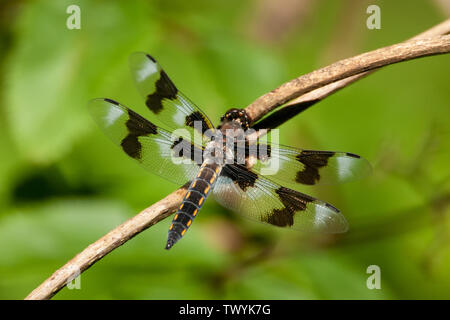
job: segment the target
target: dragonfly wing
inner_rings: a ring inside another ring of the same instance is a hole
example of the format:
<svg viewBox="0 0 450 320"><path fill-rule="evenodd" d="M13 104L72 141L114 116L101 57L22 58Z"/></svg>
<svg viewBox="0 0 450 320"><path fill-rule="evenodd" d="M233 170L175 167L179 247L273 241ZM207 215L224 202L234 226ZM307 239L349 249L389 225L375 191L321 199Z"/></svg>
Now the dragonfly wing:
<svg viewBox="0 0 450 320"><path fill-rule="evenodd" d="M192 135L195 129L199 132L203 133L209 129L214 130L213 124L203 112L183 94L179 91L159 64L154 58L147 54L140 52L136 52L130 56L130 67L133 78L139 91L145 100L145 103L149 110L169 129L173 131L180 128L184 128Z"/></svg>
<svg viewBox="0 0 450 320"><path fill-rule="evenodd" d="M94 119L107 136L115 143L130 157L139 163L148 170L178 184L183 184L195 177L201 164L203 147L192 144L189 140L173 135L169 132L157 126L130 109L111 99L94 99L89 104L89 110Z"/></svg>
<svg viewBox="0 0 450 320"><path fill-rule="evenodd" d="M338 233L347 232L348 224L344 216L333 206L325 202L291 189L284 187L253 172L240 165L225 165L214 189L214 197L223 206L252 219L277 226L290 228L307 232Z"/></svg>
<svg viewBox="0 0 450 320"><path fill-rule="evenodd" d="M371 173L371 167L368 161L356 154L344 152L305 150L271 143L269 144L259 144L252 147L247 146L250 150L246 152L248 157L252 157L256 160L251 168L252 170L273 180L279 183L294 185L309 185L324 184L343 183L363 178Z"/></svg>

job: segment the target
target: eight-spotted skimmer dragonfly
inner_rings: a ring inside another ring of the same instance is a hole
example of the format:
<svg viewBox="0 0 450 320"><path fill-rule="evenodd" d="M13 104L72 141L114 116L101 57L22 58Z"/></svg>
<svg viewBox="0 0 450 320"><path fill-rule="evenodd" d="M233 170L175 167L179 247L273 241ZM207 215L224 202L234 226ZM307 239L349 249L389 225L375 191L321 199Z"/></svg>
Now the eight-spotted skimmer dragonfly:
<svg viewBox="0 0 450 320"><path fill-rule="evenodd" d="M367 161L355 154L344 152L316 151L300 149L268 143L264 145L267 154L261 157L259 153L253 154L253 161L249 161L249 143L244 143L244 164L235 161L227 162L212 161L204 156L215 140L204 132L217 132L227 134L225 129L248 128L250 124L244 110L231 109L221 119L221 125L216 128L204 113L184 95L179 91L154 58L144 53L136 53L130 56L130 68L138 89L144 98L146 106L168 130L161 128L130 109L111 99L95 99L90 102L89 110L100 127L112 141L118 144L126 154L154 173L180 185L190 181L186 194L174 217L168 233L166 249L170 249L186 233L208 196L212 193L221 205L245 216L277 226L312 232L339 233L347 231L348 223L342 214L333 206L325 202L283 186L278 183L313 185L324 182L344 182L364 175L370 167ZM200 129L203 135L201 141L197 144L185 136L172 135L172 131L183 127L194 134L196 121L200 122ZM279 172L269 177L262 176L262 163L269 160L278 160ZM224 146L221 157L237 151L238 147ZM174 164L173 158L178 158L183 161Z"/></svg>

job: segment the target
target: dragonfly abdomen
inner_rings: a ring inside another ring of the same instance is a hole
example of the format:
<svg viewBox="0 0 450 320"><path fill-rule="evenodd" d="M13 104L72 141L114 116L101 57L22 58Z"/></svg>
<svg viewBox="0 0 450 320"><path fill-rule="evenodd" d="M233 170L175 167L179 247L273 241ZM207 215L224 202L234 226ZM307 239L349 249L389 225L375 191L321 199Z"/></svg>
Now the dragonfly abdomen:
<svg viewBox="0 0 450 320"><path fill-rule="evenodd" d="M175 215L169 228L167 246L166 244L166 249L170 249L177 241L183 237L191 225L212 189L220 173L222 166L215 163L205 163L201 166L198 174L189 187L183 200Z"/></svg>

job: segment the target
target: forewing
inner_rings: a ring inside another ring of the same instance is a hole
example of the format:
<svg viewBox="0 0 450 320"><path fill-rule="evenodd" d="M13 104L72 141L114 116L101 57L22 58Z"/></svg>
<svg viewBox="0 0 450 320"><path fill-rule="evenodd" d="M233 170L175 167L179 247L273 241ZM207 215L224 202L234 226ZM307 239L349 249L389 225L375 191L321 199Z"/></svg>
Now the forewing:
<svg viewBox="0 0 450 320"><path fill-rule="evenodd" d="M279 183L293 185L297 184L310 185L323 184L342 183L360 179L371 173L371 167L368 161L358 155L346 152L304 150L275 144L260 144L254 149L253 156L258 159L250 169Z"/></svg>
<svg viewBox="0 0 450 320"><path fill-rule="evenodd" d="M133 78L139 91L144 98L147 107L167 128L173 130L181 128L186 128L191 135L194 131L195 120L201 124L196 128L198 132L204 132L209 129L215 130L213 124L201 110L185 96L179 91L159 64L154 58L147 54L140 52L130 55L130 67Z"/></svg>
<svg viewBox="0 0 450 320"><path fill-rule="evenodd" d="M169 132L155 125L130 109L110 99L94 99L89 104L89 110L94 119L107 136L123 150L127 155L135 160L148 170L178 184L183 184L194 178L198 171L201 161L202 147L193 145L190 141L184 139L173 135Z"/></svg>
<svg viewBox="0 0 450 320"><path fill-rule="evenodd" d="M290 228L307 232L338 233L347 232L348 224L344 216L333 206L325 202L291 189L283 187L276 183L264 178L240 165L225 165L214 189L215 199L223 206L252 219L277 226Z"/></svg>

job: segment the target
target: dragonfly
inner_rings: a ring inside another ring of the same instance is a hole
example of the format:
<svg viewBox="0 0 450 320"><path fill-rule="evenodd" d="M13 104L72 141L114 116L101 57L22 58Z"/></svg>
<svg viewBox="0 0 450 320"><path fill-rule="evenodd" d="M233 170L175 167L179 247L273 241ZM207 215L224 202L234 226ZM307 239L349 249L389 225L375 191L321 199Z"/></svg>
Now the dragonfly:
<svg viewBox="0 0 450 320"><path fill-rule="evenodd" d="M146 107L158 122L154 123L127 107L109 98L98 98L90 101L89 110L92 116L104 133L123 150L125 154L142 165L146 169L176 184L188 185L185 195L170 225L165 249L169 249L184 236L207 199L211 194L219 204L248 218L275 226L316 233L345 233L348 229L348 222L342 213L333 205L285 186L316 185L322 183L339 183L361 178L369 172L371 167L367 160L353 153L343 152L308 150L276 144L271 142L247 141L249 136L245 134L253 126L244 109L231 108L221 118L220 124L216 128L204 112L180 92L157 61L148 54L140 52L130 55L130 69L137 88L144 99ZM272 160L277 162L277 172L269 175L263 170ZM239 141L236 133L240 128L244 133ZM197 134L198 139L192 139Z"/></svg>

